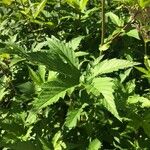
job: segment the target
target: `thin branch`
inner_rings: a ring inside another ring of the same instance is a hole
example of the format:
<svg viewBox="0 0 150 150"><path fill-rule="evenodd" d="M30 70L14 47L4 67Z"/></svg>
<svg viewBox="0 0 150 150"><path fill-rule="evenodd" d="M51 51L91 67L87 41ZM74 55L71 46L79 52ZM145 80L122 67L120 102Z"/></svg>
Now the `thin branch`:
<svg viewBox="0 0 150 150"><path fill-rule="evenodd" d="M101 16L102 20L101 29L101 47L104 43L105 29L105 0L102 0L102 9Z"/></svg>

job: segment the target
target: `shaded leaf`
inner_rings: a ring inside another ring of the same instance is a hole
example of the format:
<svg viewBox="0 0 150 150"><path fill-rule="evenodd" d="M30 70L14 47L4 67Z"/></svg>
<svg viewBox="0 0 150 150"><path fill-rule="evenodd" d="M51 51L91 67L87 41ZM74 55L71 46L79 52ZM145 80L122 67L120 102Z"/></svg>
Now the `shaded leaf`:
<svg viewBox="0 0 150 150"><path fill-rule="evenodd" d="M52 104L57 102L60 98L64 98L64 95L65 97L67 91L76 86L79 83L74 83L74 81L68 81L68 79L63 80L59 79L55 79L55 80L50 81L44 84L43 84L42 88L42 92L39 94L38 99L35 100L33 104L34 105L34 109L38 111L50 105L52 105Z"/></svg>
<svg viewBox="0 0 150 150"><path fill-rule="evenodd" d="M108 16L114 24L118 26L122 26L123 24L123 20L122 20L115 14L111 12L106 13L106 16Z"/></svg>
<svg viewBox="0 0 150 150"><path fill-rule="evenodd" d="M72 128L76 126L77 125L77 121L81 120L80 119L80 117L83 111L83 107L84 109L87 105L88 104L83 104L81 108L68 111L66 120L65 124L68 128Z"/></svg>

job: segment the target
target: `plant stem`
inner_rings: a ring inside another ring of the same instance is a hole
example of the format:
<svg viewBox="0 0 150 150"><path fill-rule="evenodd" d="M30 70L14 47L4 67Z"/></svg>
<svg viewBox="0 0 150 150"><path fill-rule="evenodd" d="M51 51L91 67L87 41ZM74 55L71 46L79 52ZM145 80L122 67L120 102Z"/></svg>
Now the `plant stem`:
<svg viewBox="0 0 150 150"><path fill-rule="evenodd" d="M105 0L102 0L102 9L101 16L102 20L101 29L101 45L105 44L104 43L105 27Z"/></svg>
<svg viewBox="0 0 150 150"><path fill-rule="evenodd" d="M135 21L136 17L139 13L139 12L138 10L128 23L123 26L121 31L117 33L110 39L105 42L109 43L112 42L112 41L121 35L123 30L125 30Z"/></svg>
<svg viewBox="0 0 150 150"><path fill-rule="evenodd" d="M145 55L147 55L147 42L144 41L144 47Z"/></svg>

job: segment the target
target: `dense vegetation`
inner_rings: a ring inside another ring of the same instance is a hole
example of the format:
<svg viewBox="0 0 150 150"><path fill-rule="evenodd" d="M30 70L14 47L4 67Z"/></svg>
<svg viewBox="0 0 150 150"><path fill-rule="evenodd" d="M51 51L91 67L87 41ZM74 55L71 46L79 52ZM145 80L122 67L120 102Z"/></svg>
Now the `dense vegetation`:
<svg viewBox="0 0 150 150"><path fill-rule="evenodd" d="M138 150L150 150L150 61L149 57L150 53L150 0L44 0L1 0L0 3L0 149L5 150L76 150L88 150L111 149L121 150L125 149Z"/></svg>

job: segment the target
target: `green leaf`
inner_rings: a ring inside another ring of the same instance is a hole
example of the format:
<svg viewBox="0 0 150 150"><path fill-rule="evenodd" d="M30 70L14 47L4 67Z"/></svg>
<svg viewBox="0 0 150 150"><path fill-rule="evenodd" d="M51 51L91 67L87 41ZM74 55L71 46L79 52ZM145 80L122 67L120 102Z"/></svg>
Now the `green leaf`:
<svg viewBox="0 0 150 150"><path fill-rule="evenodd" d="M47 143L44 139L40 137L39 140L41 142L43 150L49 150L50 149Z"/></svg>
<svg viewBox="0 0 150 150"><path fill-rule="evenodd" d="M98 78L94 78L90 86L89 84L86 88L88 92L88 93L92 93L93 94L97 97L102 95L103 97L104 98L99 100L102 101L103 106L110 112L118 119L121 121L121 118L120 118L118 113L116 107L114 100L114 95L113 97L114 88L113 90L114 83L112 82L112 78L104 77L102 77Z"/></svg>
<svg viewBox="0 0 150 150"><path fill-rule="evenodd" d="M139 0L139 4L142 8L149 7L150 5L150 0Z"/></svg>
<svg viewBox="0 0 150 150"><path fill-rule="evenodd" d="M44 65L50 70L55 71L59 73L64 74L70 77L74 78L74 80L79 80L80 75L80 71L78 69L79 63L77 58L76 57L74 50L69 47L68 45L63 42L61 42L57 39L53 37L54 38L48 39L47 38L48 42L47 42L48 44L50 49L49 50L45 50L34 52L28 53L28 59L32 60L30 61L35 61Z"/></svg>
<svg viewBox="0 0 150 150"><path fill-rule="evenodd" d="M72 128L76 126L77 125L77 121L81 120L80 119L80 117L83 111L83 107L84 109L87 105L88 104L83 104L81 108L68 111L66 120L65 124L68 128Z"/></svg>
<svg viewBox="0 0 150 150"><path fill-rule="evenodd" d="M42 0L41 3L39 3L34 13L33 14L34 20L44 8L46 4L47 0Z"/></svg>
<svg viewBox="0 0 150 150"><path fill-rule="evenodd" d="M84 11L89 0L80 0L80 10L83 11Z"/></svg>
<svg viewBox="0 0 150 150"><path fill-rule="evenodd" d="M98 76L98 75L107 73L111 73L115 71L118 71L119 69L123 69L127 68L132 67L135 65L137 65L140 63L133 62L126 60L118 59L114 58L114 59L107 60L107 59L101 62L92 68L91 67L91 71L92 77Z"/></svg>
<svg viewBox="0 0 150 150"><path fill-rule="evenodd" d="M83 36L79 36L76 38L74 38L68 43L70 47L74 50L78 50L76 49L78 48L81 41L84 37Z"/></svg>
<svg viewBox="0 0 150 150"><path fill-rule="evenodd" d="M62 140L62 135L61 131L58 131L54 136L52 140L52 142L54 150L62 150L66 149L66 145Z"/></svg>
<svg viewBox="0 0 150 150"><path fill-rule="evenodd" d="M102 146L101 142L97 139L95 139L91 141L89 145L88 150L99 150Z"/></svg>
<svg viewBox="0 0 150 150"><path fill-rule="evenodd" d="M148 114L145 114L143 119L142 117L142 126L144 130L144 132L148 135L146 136L150 137L150 115L148 111Z"/></svg>
<svg viewBox="0 0 150 150"><path fill-rule="evenodd" d="M89 53L80 51L79 51L75 53L76 57L79 57L89 55Z"/></svg>
<svg viewBox="0 0 150 150"><path fill-rule="evenodd" d="M139 34L137 29L133 29L126 33L128 36L133 37L139 40L140 40Z"/></svg>
<svg viewBox="0 0 150 150"><path fill-rule="evenodd" d="M109 49L110 45L110 43L106 43L102 45L100 45L99 50L101 51L105 51Z"/></svg>
<svg viewBox="0 0 150 150"><path fill-rule="evenodd" d="M18 55L24 58L26 58L26 54L24 49L18 45L13 43L6 43L5 47L4 48L0 48L0 54L1 54L5 53L10 54Z"/></svg>
<svg viewBox="0 0 150 150"><path fill-rule="evenodd" d="M42 80L42 82L45 82L46 69L45 66L41 65L38 65L38 69L40 77Z"/></svg>
<svg viewBox="0 0 150 150"><path fill-rule="evenodd" d="M8 5L12 5L10 4L14 1L12 0L2 0L3 3Z"/></svg>
<svg viewBox="0 0 150 150"><path fill-rule="evenodd" d="M132 69L130 68L128 69L124 72L125 73L120 74L120 79L122 84L124 82L131 72Z"/></svg>
<svg viewBox="0 0 150 150"><path fill-rule="evenodd" d="M35 110L38 111L39 111L44 108L57 102L60 98L64 98L64 95L65 97L67 91L76 86L78 83L73 82L75 81L69 81L69 79L62 79L64 80L58 79L54 79L56 80L53 80L44 84L43 84L42 88L42 92L39 94L38 99L35 100L33 104Z"/></svg>
<svg viewBox="0 0 150 150"><path fill-rule="evenodd" d="M33 83L28 81L28 82L23 83L17 86L22 93L28 95L34 94L35 90L35 88L33 84Z"/></svg>
<svg viewBox="0 0 150 150"><path fill-rule="evenodd" d="M121 25L122 27L124 23L123 20L122 20L115 14L111 12L109 12L105 14L107 15L105 16L108 16L114 24L120 27Z"/></svg>
<svg viewBox="0 0 150 150"><path fill-rule="evenodd" d="M70 64L65 61L64 60L59 54L55 54L52 52L46 52L48 51L44 52L40 51L38 52L36 52L28 53L28 59L32 60L31 61L39 63L46 66L47 68L47 69L58 72L59 73L64 74L68 76L72 76L72 77L76 75L78 75L75 77L79 77L79 70L77 68Z"/></svg>
<svg viewBox="0 0 150 150"><path fill-rule="evenodd" d="M0 103L2 99L3 101L4 96L10 92L6 91L6 89L1 86L0 87Z"/></svg>
<svg viewBox="0 0 150 150"><path fill-rule="evenodd" d="M78 68L79 63L77 58L76 58L74 50L68 46L68 45L63 42L59 41L57 38L53 37L50 39L51 38L47 38L48 45L50 49L49 51L53 51L55 54L59 54L60 55L69 63L73 65L77 68Z"/></svg>
<svg viewBox="0 0 150 150"><path fill-rule="evenodd" d="M150 74L150 72L144 68L142 67L135 67L136 69L145 74Z"/></svg>
<svg viewBox="0 0 150 150"><path fill-rule="evenodd" d="M80 10L80 5L79 0L65 0L70 6L74 8L78 11Z"/></svg>
<svg viewBox="0 0 150 150"><path fill-rule="evenodd" d="M150 100L144 97L137 95L133 95L135 96L130 96L127 101L128 104L134 104L141 103L141 106L142 108L147 107L149 108L150 106Z"/></svg>
<svg viewBox="0 0 150 150"><path fill-rule="evenodd" d="M150 71L150 60L148 56L146 54L144 57L144 63L148 71Z"/></svg>
<svg viewBox="0 0 150 150"><path fill-rule="evenodd" d="M31 126L29 125L33 124L38 121L36 112L34 111L35 112L31 111L30 111L25 121L25 125L27 126Z"/></svg>
<svg viewBox="0 0 150 150"><path fill-rule="evenodd" d="M29 72L30 76L34 83L38 84L36 85L41 85L43 82L40 76L34 71L29 67L27 68L29 68Z"/></svg>
<svg viewBox="0 0 150 150"><path fill-rule="evenodd" d="M65 0L69 5L79 11L83 12L84 11L89 0Z"/></svg>

